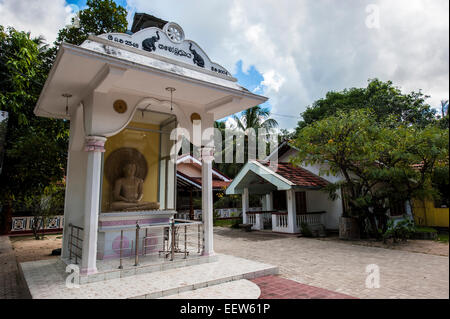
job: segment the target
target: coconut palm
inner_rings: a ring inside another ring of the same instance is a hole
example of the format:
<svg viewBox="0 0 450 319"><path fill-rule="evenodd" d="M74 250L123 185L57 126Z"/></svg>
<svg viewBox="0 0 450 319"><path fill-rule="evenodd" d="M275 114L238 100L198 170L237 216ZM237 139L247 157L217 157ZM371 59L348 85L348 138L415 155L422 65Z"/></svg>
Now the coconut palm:
<svg viewBox="0 0 450 319"><path fill-rule="evenodd" d="M243 131L246 133L245 138L245 145L248 145L248 129L254 128L256 135L259 129L264 129L268 130L278 126L278 122L270 117L270 111L268 108L264 108L260 106L256 106L246 110L241 113L241 116L235 115L232 117L235 121L238 129ZM228 175L228 176L233 177L237 174L242 167L244 163L216 163L216 168ZM230 149L226 148L225 142L223 138L224 147L222 151L222 156L228 152L234 152L236 149L236 140L233 141L233 144ZM224 137L225 126L225 122L216 122L215 127L219 129ZM248 161L248 150L245 146L244 153L244 160Z"/></svg>
<svg viewBox="0 0 450 319"><path fill-rule="evenodd" d="M264 108L260 106L255 106L242 112L240 117L236 115L233 115L233 119L236 121L238 128L244 131L250 128L257 130L261 128L268 129L274 128L278 126L278 122L274 119L270 118L270 111L268 108Z"/></svg>

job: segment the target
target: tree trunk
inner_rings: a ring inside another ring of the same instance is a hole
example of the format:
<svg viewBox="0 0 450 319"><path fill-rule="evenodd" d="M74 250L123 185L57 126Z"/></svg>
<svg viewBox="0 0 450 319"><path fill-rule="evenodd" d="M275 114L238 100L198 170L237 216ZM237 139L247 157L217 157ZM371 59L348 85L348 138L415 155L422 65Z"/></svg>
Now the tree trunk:
<svg viewBox="0 0 450 319"><path fill-rule="evenodd" d="M352 217L340 217L339 232L339 238L345 240L360 239L360 230L357 219Z"/></svg>
<svg viewBox="0 0 450 319"><path fill-rule="evenodd" d="M373 214L370 214L368 220L369 218L369 224L370 222L372 236L378 240L381 239L380 235L378 231L378 228L375 217Z"/></svg>

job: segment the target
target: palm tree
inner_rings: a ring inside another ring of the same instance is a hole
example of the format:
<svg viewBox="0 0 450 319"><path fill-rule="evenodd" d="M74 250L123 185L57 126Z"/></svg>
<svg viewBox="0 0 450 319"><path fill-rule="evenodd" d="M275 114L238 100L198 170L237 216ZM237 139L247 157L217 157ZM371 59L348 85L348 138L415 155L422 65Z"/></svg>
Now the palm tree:
<svg viewBox="0 0 450 319"><path fill-rule="evenodd" d="M245 132L245 145L248 145L248 129L253 128L258 135L258 129L264 129L268 130L278 126L278 122L270 117L270 110L267 108L263 108L260 106L256 106L246 110L241 113L241 116L235 115L232 117L236 122L237 128ZM227 175L233 178L239 171L243 165L242 163L217 163L216 167ZM223 139L224 147L222 151L222 157L227 152L235 152L236 148L236 141L233 141L232 149L227 149ZM225 122L216 122L215 127L219 129L223 134L225 130ZM246 146L244 149L244 161L248 161L248 150Z"/></svg>
<svg viewBox="0 0 450 319"><path fill-rule="evenodd" d="M238 128L242 129L245 132L247 129L252 128L256 131L261 128L268 129L274 128L278 126L278 122L274 119L270 118L270 110L267 108L263 108L260 106L255 106L242 112L242 116L233 115L233 119L236 121Z"/></svg>

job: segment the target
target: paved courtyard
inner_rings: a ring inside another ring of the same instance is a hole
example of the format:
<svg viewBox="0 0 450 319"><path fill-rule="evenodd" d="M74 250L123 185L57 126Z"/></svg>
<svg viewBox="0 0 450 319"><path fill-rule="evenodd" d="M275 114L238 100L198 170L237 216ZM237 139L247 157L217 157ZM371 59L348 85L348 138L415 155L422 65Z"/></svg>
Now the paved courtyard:
<svg viewBox="0 0 450 319"><path fill-rule="evenodd" d="M266 232L254 232L248 233L234 229L218 227L214 229L215 249L217 253L232 255L277 266L281 276L294 282L276 276L260 278L254 281L261 290L261 298L346 298L346 295L358 298L449 298L449 256L443 256L391 249L364 246L333 240L319 240ZM0 236L0 299L26 297L18 278L16 261L39 260L44 258L58 258L49 256L52 249L59 245L60 236L51 237L45 242L30 240L30 241L14 238L12 244L8 236ZM380 270L380 288L366 289L365 284L367 275L366 266L370 264L377 264ZM439 254L448 248L448 244L439 248ZM32 247L34 250L33 254L29 254ZM210 291L203 291L210 296Z"/></svg>
<svg viewBox="0 0 450 319"><path fill-rule="evenodd" d="M360 298L449 298L449 257L418 253L413 252L356 245L334 241L326 241L265 232L254 232L246 233L241 230L219 227L214 230L215 238L215 252L232 255L279 266L280 276L305 284ZM371 264L378 265L380 272L380 288L367 289L365 285L367 275L366 266Z"/></svg>

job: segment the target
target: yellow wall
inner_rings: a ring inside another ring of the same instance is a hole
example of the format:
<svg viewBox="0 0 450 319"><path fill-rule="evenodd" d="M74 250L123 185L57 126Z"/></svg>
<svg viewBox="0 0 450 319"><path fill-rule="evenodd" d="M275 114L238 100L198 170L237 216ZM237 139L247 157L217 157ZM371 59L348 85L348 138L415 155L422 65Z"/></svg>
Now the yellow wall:
<svg viewBox="0 0 450 319"><path fill-rule="evenodd" d="M416 224L422 226L448 227L449 227L449 208L435 208L433 200L416 200L416 198L413 202L413 211Z"/></svg>
<svg viewBox="0 0 450 319"><path fill-rule="evenodd" d="M135 148L140 152L141 152L147 161L148 168L148 172L143 184L144 194L142 201L154 202L158 201L157 195L158 189L158 171L159 153L160 133L154 132L148 132L126 129L123 130L123 131L109 138L105 144L105 149L104 160L106 161L110 153L119 148L124 147L130 147ZM108 203L111 197L112 187L107 180L105 176L103 176L102 195L102 211L107 211L108 207ZM155 130L159 130L159 126L155 125L131 122L130 126Z"/></svg>

